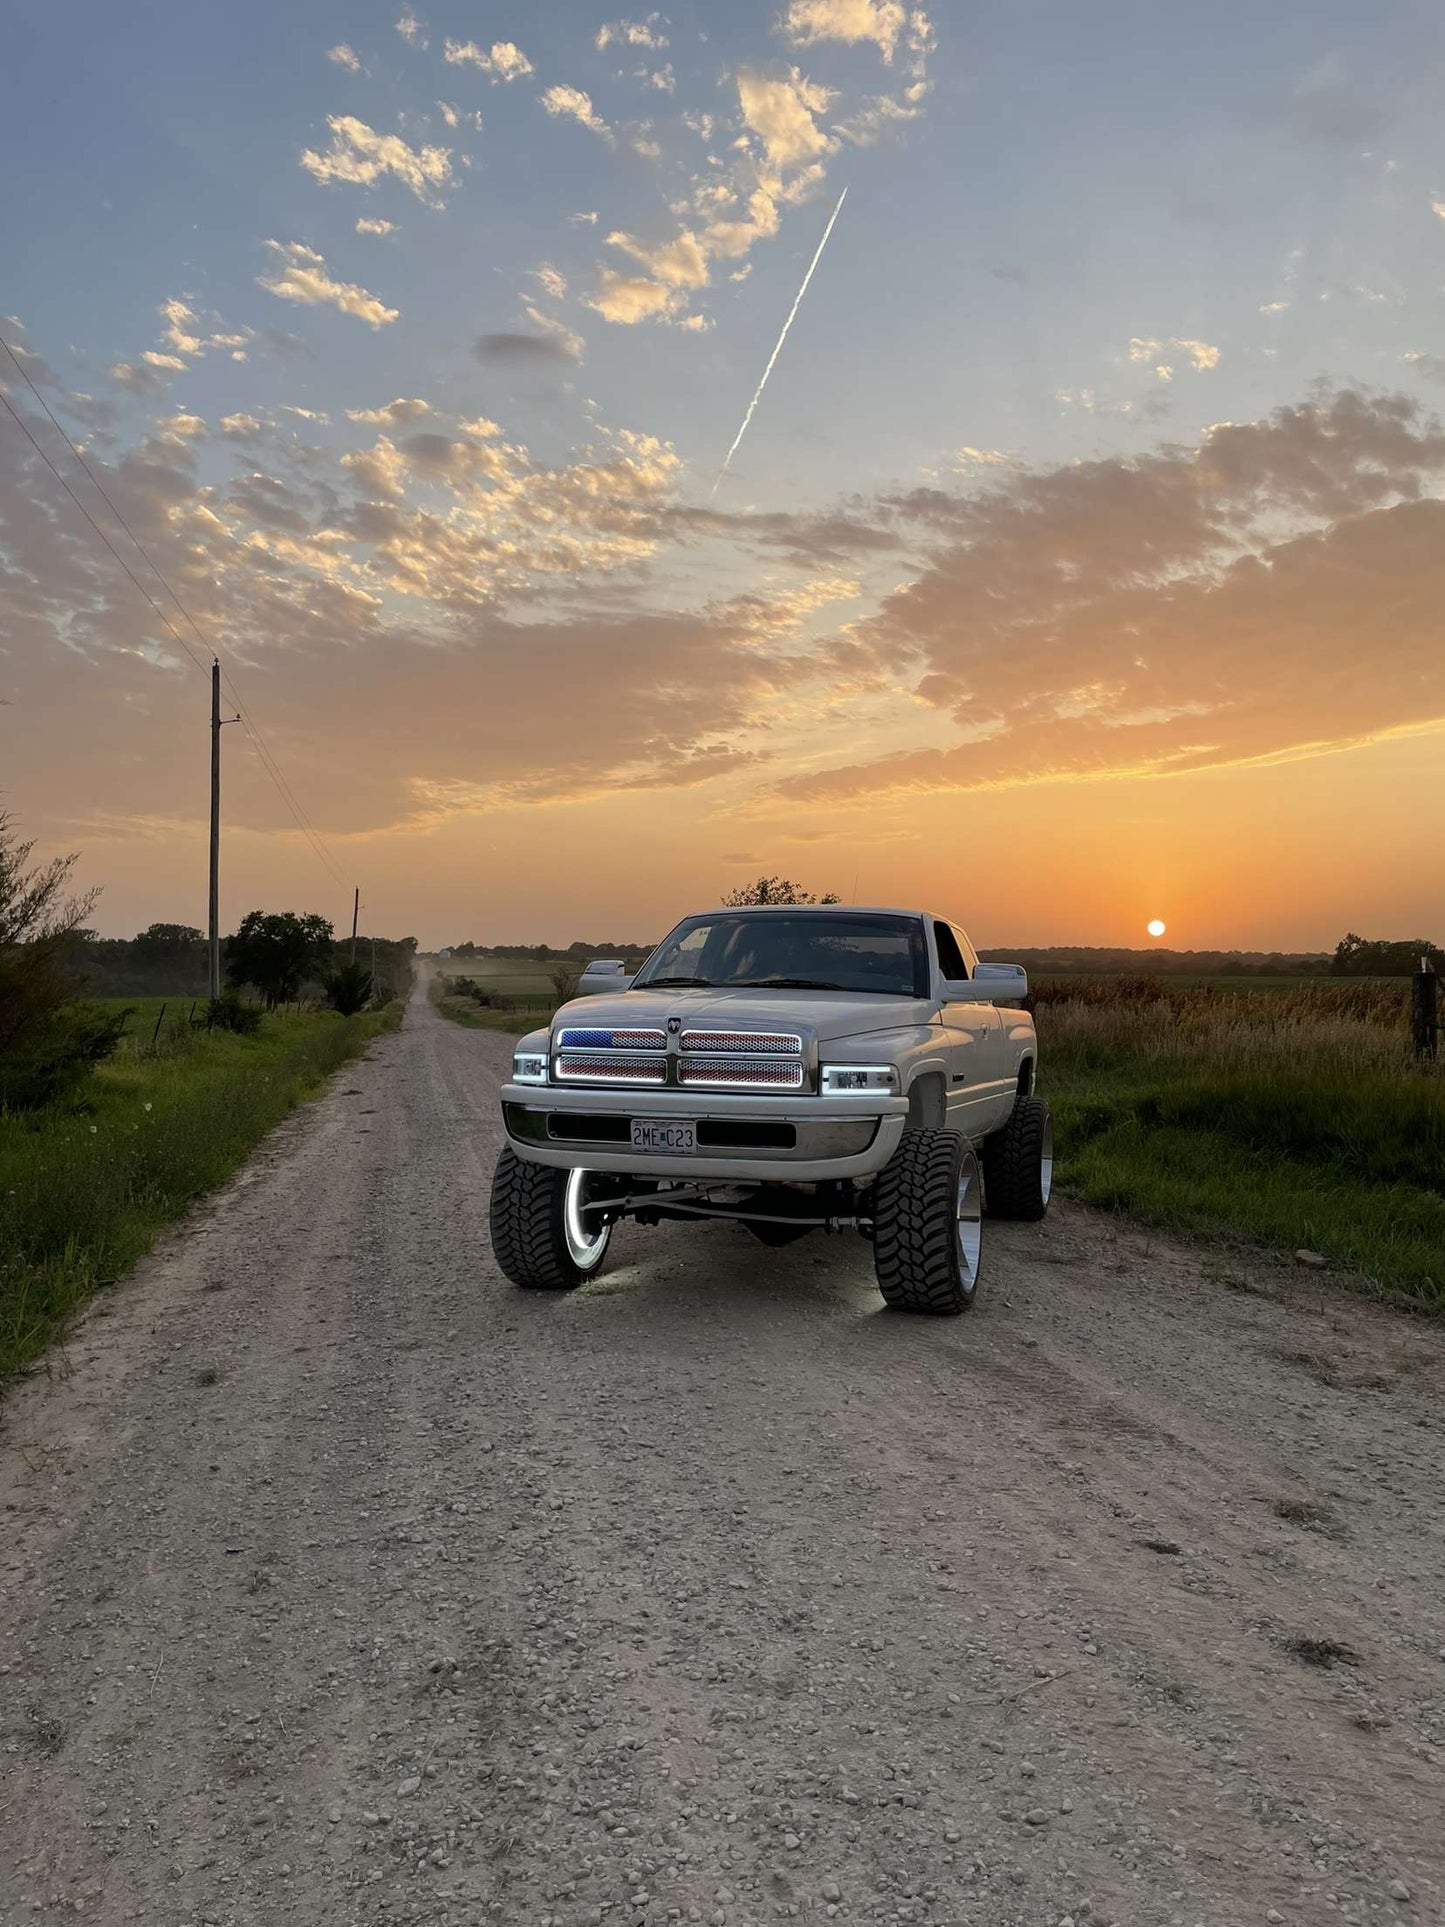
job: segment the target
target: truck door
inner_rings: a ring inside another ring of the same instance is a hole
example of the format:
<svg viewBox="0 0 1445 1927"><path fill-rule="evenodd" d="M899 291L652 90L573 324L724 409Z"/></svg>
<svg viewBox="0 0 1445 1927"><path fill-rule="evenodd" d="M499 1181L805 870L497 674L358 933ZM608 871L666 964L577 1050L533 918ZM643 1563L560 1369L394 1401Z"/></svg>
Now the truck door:
<svg viewBox="0 0 1445 1927"><path fill-rule="evenodd" d="M992 1003L948 997L948 986L970 980L972 972L957 935L950 926L940 920L934 923L935 945L944 982L941 1018L945 1036L945 1055L949 1065L947 1126L974 1136L991 1127L997 1108L1000 1070L1004 1049L1002 1019Z"/></svg>

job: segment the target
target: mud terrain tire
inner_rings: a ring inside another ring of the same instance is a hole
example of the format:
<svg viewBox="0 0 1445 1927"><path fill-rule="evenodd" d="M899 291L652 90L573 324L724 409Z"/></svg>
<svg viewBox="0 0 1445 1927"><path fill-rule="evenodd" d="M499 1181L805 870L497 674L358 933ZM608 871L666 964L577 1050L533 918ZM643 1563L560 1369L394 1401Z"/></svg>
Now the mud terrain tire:
<svg viewBox="0 0 1445 1927"><path fill-rule="evenodd" d="M1051 1119L1048 1104L1037 1096L1019 1096L1006 1126L986 1139L982 1150L987 1215L998 1219L1034 1222L1045 1217L1051 1193L1053 1152Z"/></svg>
<svg viewBox="0 0 1445 1927"><path fill-rule="evenodd" d="M874 1204L874 1249L876 1281L889 1309L940 1316L958 1315L970 1308L976 1294L979 1272L980 1174L973 1150L959 1134L939 1128L906 1129L895 1154L876 1180Z"/></svg>
<svg viewBox="0 0 1445 1927"><path fill-rule="evenodd" d="M590 1240L581 1234L575 1221L569 1234L569 1215L575 1220L580 1188L588 1175L527 1162L505 1146L495 1169L490 1202L490 1233L493 1252L502 1271L514 1285L527 1290L563 1291L575 1288L600 1268L610 1239L610 1226Z"/></svg>

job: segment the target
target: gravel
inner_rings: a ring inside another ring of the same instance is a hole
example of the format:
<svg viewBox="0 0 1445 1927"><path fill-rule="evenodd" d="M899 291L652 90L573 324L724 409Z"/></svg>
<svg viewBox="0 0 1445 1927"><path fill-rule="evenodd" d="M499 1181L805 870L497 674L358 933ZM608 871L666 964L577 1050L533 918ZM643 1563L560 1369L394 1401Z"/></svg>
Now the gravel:
<svg viewBox="0 0 1445 1927"><path fill-rule="evenodd" d="M1445 1344L1437 1331L1329 1294L1301 1266L1229 1259L1230 1289L1201 1256L1064 1206L1042 1227L989 1225L979 1308L956 1323L884 1315L861 1240L814 1238L770 1252L734 1226L623 1229L601 1280L562 1299L515 1294L489 1262L485 1215L509 1037L448 1026L421 1001L349 1076L374 1118L334 1091L276 1132L243 1174L89 1313L51 1365L0 1407L0 1919L357 1927L707 1923L743 1927L796 1918L932 1927L1420 1920L1445 1918L1445 1840L1437 1823L1445 1726ZM1338 1531L1310 1531L1273 1510L1282 1495L1327 1504ZM1324 1670L1293 1657L1300 1641L1330 1642L1355 1660Z"/></svg>

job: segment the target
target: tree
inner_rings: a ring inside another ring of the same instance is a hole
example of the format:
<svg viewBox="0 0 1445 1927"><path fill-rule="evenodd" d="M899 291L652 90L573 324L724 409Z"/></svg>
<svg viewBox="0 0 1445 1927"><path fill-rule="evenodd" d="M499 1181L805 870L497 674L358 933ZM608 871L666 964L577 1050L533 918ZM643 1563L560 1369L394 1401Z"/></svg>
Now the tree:
<svg viewBox="0 0 1445 1927"><path fill-rule="evenodd" d="M570 965L563 963L550 970L549 976L559 1005L568 1002L575 995L579 979L578 972Z"/></svg>
<svg viewBox="0 0 1445 1927"><path fill-rule="evenodd" d="M789 905L838 903L840 899L834 892L817 897L790 880L774 876L762 876L754 882L724 895L722 902L727 907L761 906L770 904Z"/></svg>
<svg viewBox="0 0 1445 1927"><path fill-rule="evenodd" d="M65 890L77 856L58 857L33 869L26 869L35 844L19 839L7 814L0 811L0 1108L32 1109L67 1094L97 1063L115 1049L126 1018L72 1004L73 988L66 969L67 956L98 896L97 890L75 898Z"/></svg>
<svg viewBox="0 0 1445 1927"><path fill-rule="evenodd" d="M295 1000L304 981L320 972L329 958L333 939L332 923L317 914L265 913L258 910L248 913L234 934L225 941L227 972L232 983L250 985L260 992L268 1007Z"/></svg>
<svg viewBox="0 0 1445 1927"><path fill-rule="evenodd" d="M169 961L187 955L206 943L201 929L181 924L157 922L140 931L133 940L134 949L144 960Z"/></svg>
<svg viewBox="0 0 1445 1927"><path fill-rule="evenodd" d="M1329 966L1330 975L1339 976L1410 976L1417 970L1421 956L1429 956L1437 973L1445 964L1445 958L1437 947L1423 937L1399 941L1368 940L1350 931L1339 943Z"/></svg>

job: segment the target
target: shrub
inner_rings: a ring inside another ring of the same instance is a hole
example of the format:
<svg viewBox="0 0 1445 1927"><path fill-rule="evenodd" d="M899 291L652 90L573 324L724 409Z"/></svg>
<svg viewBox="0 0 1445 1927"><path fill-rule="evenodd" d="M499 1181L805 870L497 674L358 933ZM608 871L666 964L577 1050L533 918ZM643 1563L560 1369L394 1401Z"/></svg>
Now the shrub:
<svg viewBox="0 0 1445 1927"><path fill-rule="evenodd" d="M217 1029L239 1035L253 1035L260 1029L263 1019L262 1008L243 999L234 988L227 988L219 998L209 1001L205 1023L207 1029Z"/></svg>
<svg viewBox="0 0 1445 1927"><path fill-rule="evenodd" d="M365 1009L373 994L373 980L370 972L360 964L348 963L332 971L323 981L329 1007L345 1016L355 1015Z"/></svg>

